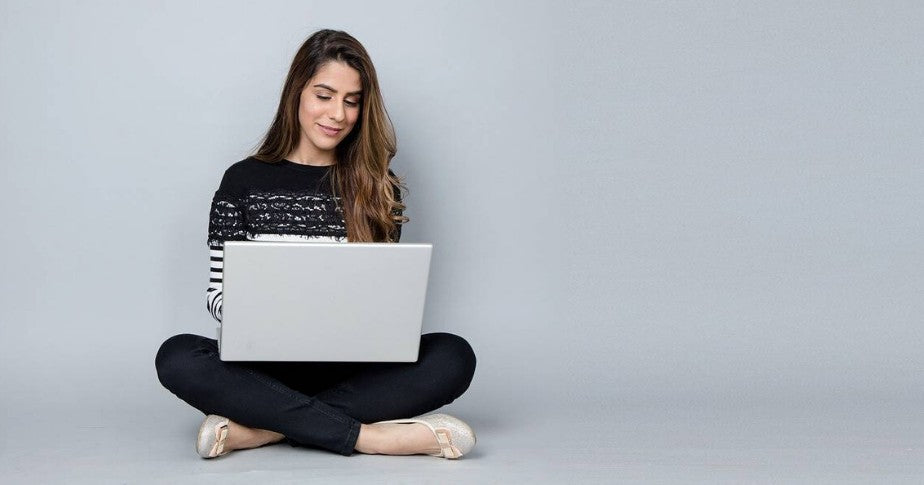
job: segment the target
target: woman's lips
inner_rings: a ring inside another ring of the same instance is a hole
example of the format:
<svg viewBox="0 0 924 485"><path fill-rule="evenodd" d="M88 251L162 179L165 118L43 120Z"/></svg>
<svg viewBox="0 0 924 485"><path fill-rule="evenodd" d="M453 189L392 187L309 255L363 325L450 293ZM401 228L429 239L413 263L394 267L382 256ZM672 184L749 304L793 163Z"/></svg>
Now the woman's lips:
<svg viewBox="0 0 924 485"><path fill-rule="evenodd" d="M323 133L329 136L335 136L342 130L340 129L335 129L327 127L323 125L318 124L319 128L322 132Z"/></svg>

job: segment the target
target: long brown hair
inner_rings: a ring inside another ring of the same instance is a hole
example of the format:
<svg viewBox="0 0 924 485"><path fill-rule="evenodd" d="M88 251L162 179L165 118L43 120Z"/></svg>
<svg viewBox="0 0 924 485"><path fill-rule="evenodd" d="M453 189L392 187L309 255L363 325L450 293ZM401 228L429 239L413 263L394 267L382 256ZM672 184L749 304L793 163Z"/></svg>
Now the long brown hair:
<svg viewBox="0 0 924 485"><path fill-rule="evenodd" d="M283 89L275 118L253 157L264 162L276 163L282 160L298 146L300 134L298 115L301 92L320 67L331 61L343 62L359 72L362 86L361 113L352 130L336 147L336 162L331 168L331 184L335 195L341 197L348 242L391 242L396 226L410 220L400 214L406 206L396 198L392 184L404 187L401 179L389 173L389 164L397 150L394 129L384 105L375 69L366 50L354 37L342 31L323 29L312 34L298 50L293 60Z"/></svg>

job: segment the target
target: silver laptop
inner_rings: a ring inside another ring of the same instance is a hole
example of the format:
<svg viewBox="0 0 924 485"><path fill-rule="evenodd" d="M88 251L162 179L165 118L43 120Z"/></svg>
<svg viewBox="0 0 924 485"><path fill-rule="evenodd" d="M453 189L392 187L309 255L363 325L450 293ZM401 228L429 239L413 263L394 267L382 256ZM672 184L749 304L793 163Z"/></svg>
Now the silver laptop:
<svg viewBox="0 0 924 485"><path fill-rule="evenodd" d="M330 361L353 362L412 362L417 361L432 248L432 244L227 241L224 246L222 321L218 335L220 359L224 361Z"/></svg>

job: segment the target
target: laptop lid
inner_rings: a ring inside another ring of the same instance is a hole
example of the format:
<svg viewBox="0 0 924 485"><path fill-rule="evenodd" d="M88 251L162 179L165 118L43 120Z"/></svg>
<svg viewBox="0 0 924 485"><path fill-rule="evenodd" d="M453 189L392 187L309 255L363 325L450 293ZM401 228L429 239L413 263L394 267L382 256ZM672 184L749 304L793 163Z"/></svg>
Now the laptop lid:
<svg viewBox="0 0 924 485"><path fill-rule="evenodd" d="M226 361L335 361L358 362L412 362L417 361L432 247L429 243L346 243L227 241L224 246L222 321L219 332L220 359Z"/></svg>

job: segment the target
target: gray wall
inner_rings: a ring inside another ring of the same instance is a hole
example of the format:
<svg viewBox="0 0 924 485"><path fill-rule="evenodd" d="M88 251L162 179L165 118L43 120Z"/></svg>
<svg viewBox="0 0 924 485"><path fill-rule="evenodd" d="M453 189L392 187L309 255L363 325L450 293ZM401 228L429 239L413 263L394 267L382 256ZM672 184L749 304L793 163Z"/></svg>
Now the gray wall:
<svg viewBox="0 0 924 485"><path fill-rule="evenodd" d="M346 30L362 41L373 57L400 145L393 167L410 184L404 242L429 241L436 246L424 329L452 331L468 338L479 354L478 370L470 392L453 406L485 415L568 412L683 403L717 406L776 404L797 406L853 402L919 404L924 396L922 345L924 125L921 3L607 2L370 2L348 7L321 2L81 3L0 2L0 209L3 215L0 291L0 404L7 415L70 404L72 412L105 413L107 409L180 406L157 382L152 361L160 341L180 331L210 335L214 325L204 306L208 271L206 236L208 203L225 167L246 156L270 122L292 54L312 31L328 27Z"/></svg>
<svg viewBox="0 0 924 485"><path fill-rule="evenodd" d="M573 28L556 30L554 119L574 131L555 133L556 161L563 176L565 269L555 287L570 328L559 335L569 359L558 370L608 385L617 402L651 404L663 401L700 402L706 405L782 405L910 402L921 408L924 384L922 351L924 312L924 135L924 46L919 35L924 15L921 2L691 2L650 5L618 3L581 4L559 23Z"/></svg>

